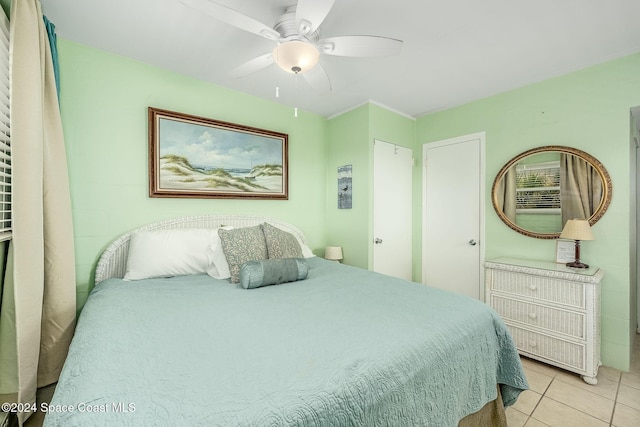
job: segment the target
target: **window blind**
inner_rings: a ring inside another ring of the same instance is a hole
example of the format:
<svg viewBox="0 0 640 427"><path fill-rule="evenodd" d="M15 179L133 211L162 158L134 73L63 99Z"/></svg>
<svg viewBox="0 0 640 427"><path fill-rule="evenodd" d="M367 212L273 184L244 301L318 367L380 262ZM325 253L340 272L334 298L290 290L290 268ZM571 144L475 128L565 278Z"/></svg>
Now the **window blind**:
<svg viewBox="0 0 640 427"><path fill-rule="evenodd" d="M0 233L7 233L11 231L12 210L11 206L12 200L11 194L12 184L11 132L10 131L10 85L9 46L9 21L4 13L0 13Z"/></svg>
<svg viewBox="0 0 640 427"><path fill-rule="evenodd" d="M546 162L537 164L519 165L516 169L516 209L560 209L560 166L559 162Z"/></svg>

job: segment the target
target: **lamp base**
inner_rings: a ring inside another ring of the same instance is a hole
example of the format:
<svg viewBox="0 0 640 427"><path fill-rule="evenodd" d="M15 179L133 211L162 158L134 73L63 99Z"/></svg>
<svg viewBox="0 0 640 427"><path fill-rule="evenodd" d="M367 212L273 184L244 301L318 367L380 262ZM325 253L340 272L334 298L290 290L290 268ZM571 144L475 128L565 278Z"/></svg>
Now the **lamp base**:
<svg viewBox="0 0 640 427"><path fill-rule="evenodd" d="M578 261L571 262L567 263L566 264L567 267L578 268L589 268L589 265L583 263L578 260Z"/></svg>

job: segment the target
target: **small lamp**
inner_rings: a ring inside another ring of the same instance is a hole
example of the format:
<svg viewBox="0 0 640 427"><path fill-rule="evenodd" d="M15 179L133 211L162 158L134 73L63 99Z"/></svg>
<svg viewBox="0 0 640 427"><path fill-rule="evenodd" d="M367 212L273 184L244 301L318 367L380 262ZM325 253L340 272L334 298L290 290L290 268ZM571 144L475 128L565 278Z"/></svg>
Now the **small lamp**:
<svg viewBox="0 0 640 427"><path fill-rule="evenodd" d="M580 261L580 240L594 240L589 221L585 219L573 219L567 221L559 237L562 238L575 240L575 261L565 264L569 267L578 268L588 268L589 266Z"/></svg>
<svg viewBox="0 0 640 427"><path fill-rule="evenodd" d="M325 249L325 259L340 262L343 258L342 247L338 246L327 246Z"/></svg>

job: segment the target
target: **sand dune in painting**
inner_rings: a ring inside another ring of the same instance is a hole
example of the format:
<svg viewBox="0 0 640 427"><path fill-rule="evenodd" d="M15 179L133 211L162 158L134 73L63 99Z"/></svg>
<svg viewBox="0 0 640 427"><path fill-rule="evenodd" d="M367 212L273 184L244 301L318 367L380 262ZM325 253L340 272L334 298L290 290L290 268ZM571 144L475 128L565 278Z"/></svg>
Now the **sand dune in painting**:
<svg viewBox="0 0 640 427"><path fill-rule="evenodd" d="M165 189L205 191L209 190L225 192L282 192L282 165L256 165L246 174L231 173L221 168L207 170L194 167L185 157L174 155L165 155L160 158L160 187Z"/></svg>

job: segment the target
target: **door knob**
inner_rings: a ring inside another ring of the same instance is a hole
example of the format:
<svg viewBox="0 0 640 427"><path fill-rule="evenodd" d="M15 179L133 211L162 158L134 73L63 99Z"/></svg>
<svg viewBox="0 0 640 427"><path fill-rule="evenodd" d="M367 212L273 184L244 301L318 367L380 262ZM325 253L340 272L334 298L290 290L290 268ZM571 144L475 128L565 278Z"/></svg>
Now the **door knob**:
<svg viewBox="0 0 640 427"><path fill-rule="evenodd" d="M375 244L382 244L383 240L379 238L375 238L374 241Z"/></svg>
<svg viewBox="0 0 640 427"><path fill-rule="evenodd" d="M467 243L472 246L478 245L477 244L477 242L473 239L472 239Z"/></svg>

